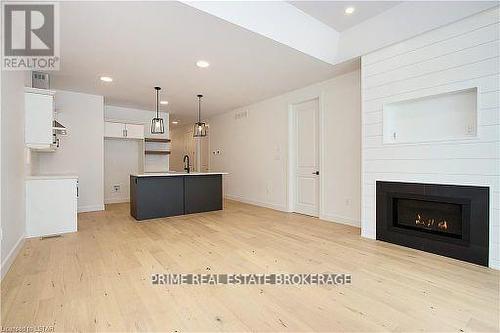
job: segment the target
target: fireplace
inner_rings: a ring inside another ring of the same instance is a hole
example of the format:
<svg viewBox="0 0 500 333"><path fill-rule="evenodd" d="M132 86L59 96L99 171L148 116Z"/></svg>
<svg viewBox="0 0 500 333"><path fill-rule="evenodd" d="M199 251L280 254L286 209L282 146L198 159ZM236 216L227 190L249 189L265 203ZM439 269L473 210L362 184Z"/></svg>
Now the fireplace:
<svg viewBox="0 0 500 333"><path fill-rule="evenodd" d="M391 182L377 181L376 189L377 201L377 239L482 265L488 266L489 218L489 188L485 187L430 184Z"/></svg>
<svg viewBox="0 0 500 333"><path fill-rule="evenodd" d="M393 215L394 223L397 227L403 228L407 228L419 231L442 235L461 239L464 235L462 231L462 226L465 219L462 212L466 206L461 204L437 201L433 201L416 199L412 199L394 198L394 204L395 214Z"/></svg>

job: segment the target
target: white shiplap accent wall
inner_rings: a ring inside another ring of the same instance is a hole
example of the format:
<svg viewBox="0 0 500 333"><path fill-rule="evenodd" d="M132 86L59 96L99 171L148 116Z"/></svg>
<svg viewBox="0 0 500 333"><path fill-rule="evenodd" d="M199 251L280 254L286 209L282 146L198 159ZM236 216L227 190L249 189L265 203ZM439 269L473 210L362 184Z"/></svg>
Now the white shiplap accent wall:
<svg viewBox="0 0 500 333"><path fill-rule="evenodd" d="M499 32L499 6L446 26L380 50L362 57L362 193L362 236L372 238L376 236L375 182L379 180L486 186L490 186L490 267L500 269L500 151ZM478 130L477 137L460 140L402 144L383 144L382 108L384 104L465 89L478 87Z"/></svg>

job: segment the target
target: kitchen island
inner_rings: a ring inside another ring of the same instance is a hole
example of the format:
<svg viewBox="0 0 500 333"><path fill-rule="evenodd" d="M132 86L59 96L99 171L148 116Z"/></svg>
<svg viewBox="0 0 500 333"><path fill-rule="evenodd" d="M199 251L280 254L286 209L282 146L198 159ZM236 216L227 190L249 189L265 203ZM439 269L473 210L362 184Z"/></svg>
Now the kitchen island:
<svg viewBox="0 0 500 333"><path fill-rule="evenodd" d="M193 172L189 173L175 172L170 172L166 173L157 173L130 175L130 211L132 216L138 221L150 219L219 210L223 210L222 195L222 175L227 173L215 172Z"/></svg>

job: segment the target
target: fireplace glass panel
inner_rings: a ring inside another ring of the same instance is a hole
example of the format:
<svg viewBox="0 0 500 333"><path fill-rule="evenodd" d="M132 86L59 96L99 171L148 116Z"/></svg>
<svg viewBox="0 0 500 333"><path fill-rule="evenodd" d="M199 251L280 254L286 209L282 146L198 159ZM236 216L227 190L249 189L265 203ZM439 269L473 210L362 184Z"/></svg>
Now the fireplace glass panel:
<svg viewBox="0 0 500 333"><path fill-rule="evenodd" d="M394 198L394 225L405 228L444 235L457 238L462 238L462 205L450 203L411 199Z"/></svg>

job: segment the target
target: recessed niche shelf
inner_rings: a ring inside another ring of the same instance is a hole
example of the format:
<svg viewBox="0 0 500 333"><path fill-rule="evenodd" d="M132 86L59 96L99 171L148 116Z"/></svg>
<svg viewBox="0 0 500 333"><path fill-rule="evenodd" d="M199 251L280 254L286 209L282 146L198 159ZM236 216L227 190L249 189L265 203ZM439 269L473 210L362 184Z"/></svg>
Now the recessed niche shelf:
<svg viewBox="0 0 500 333"><path fill-rule="evenodd" d="M410 143L466 139L477 137L477 88L463 90L450 92L387 104L383 105L383 140L384 144Z"/></svg>

